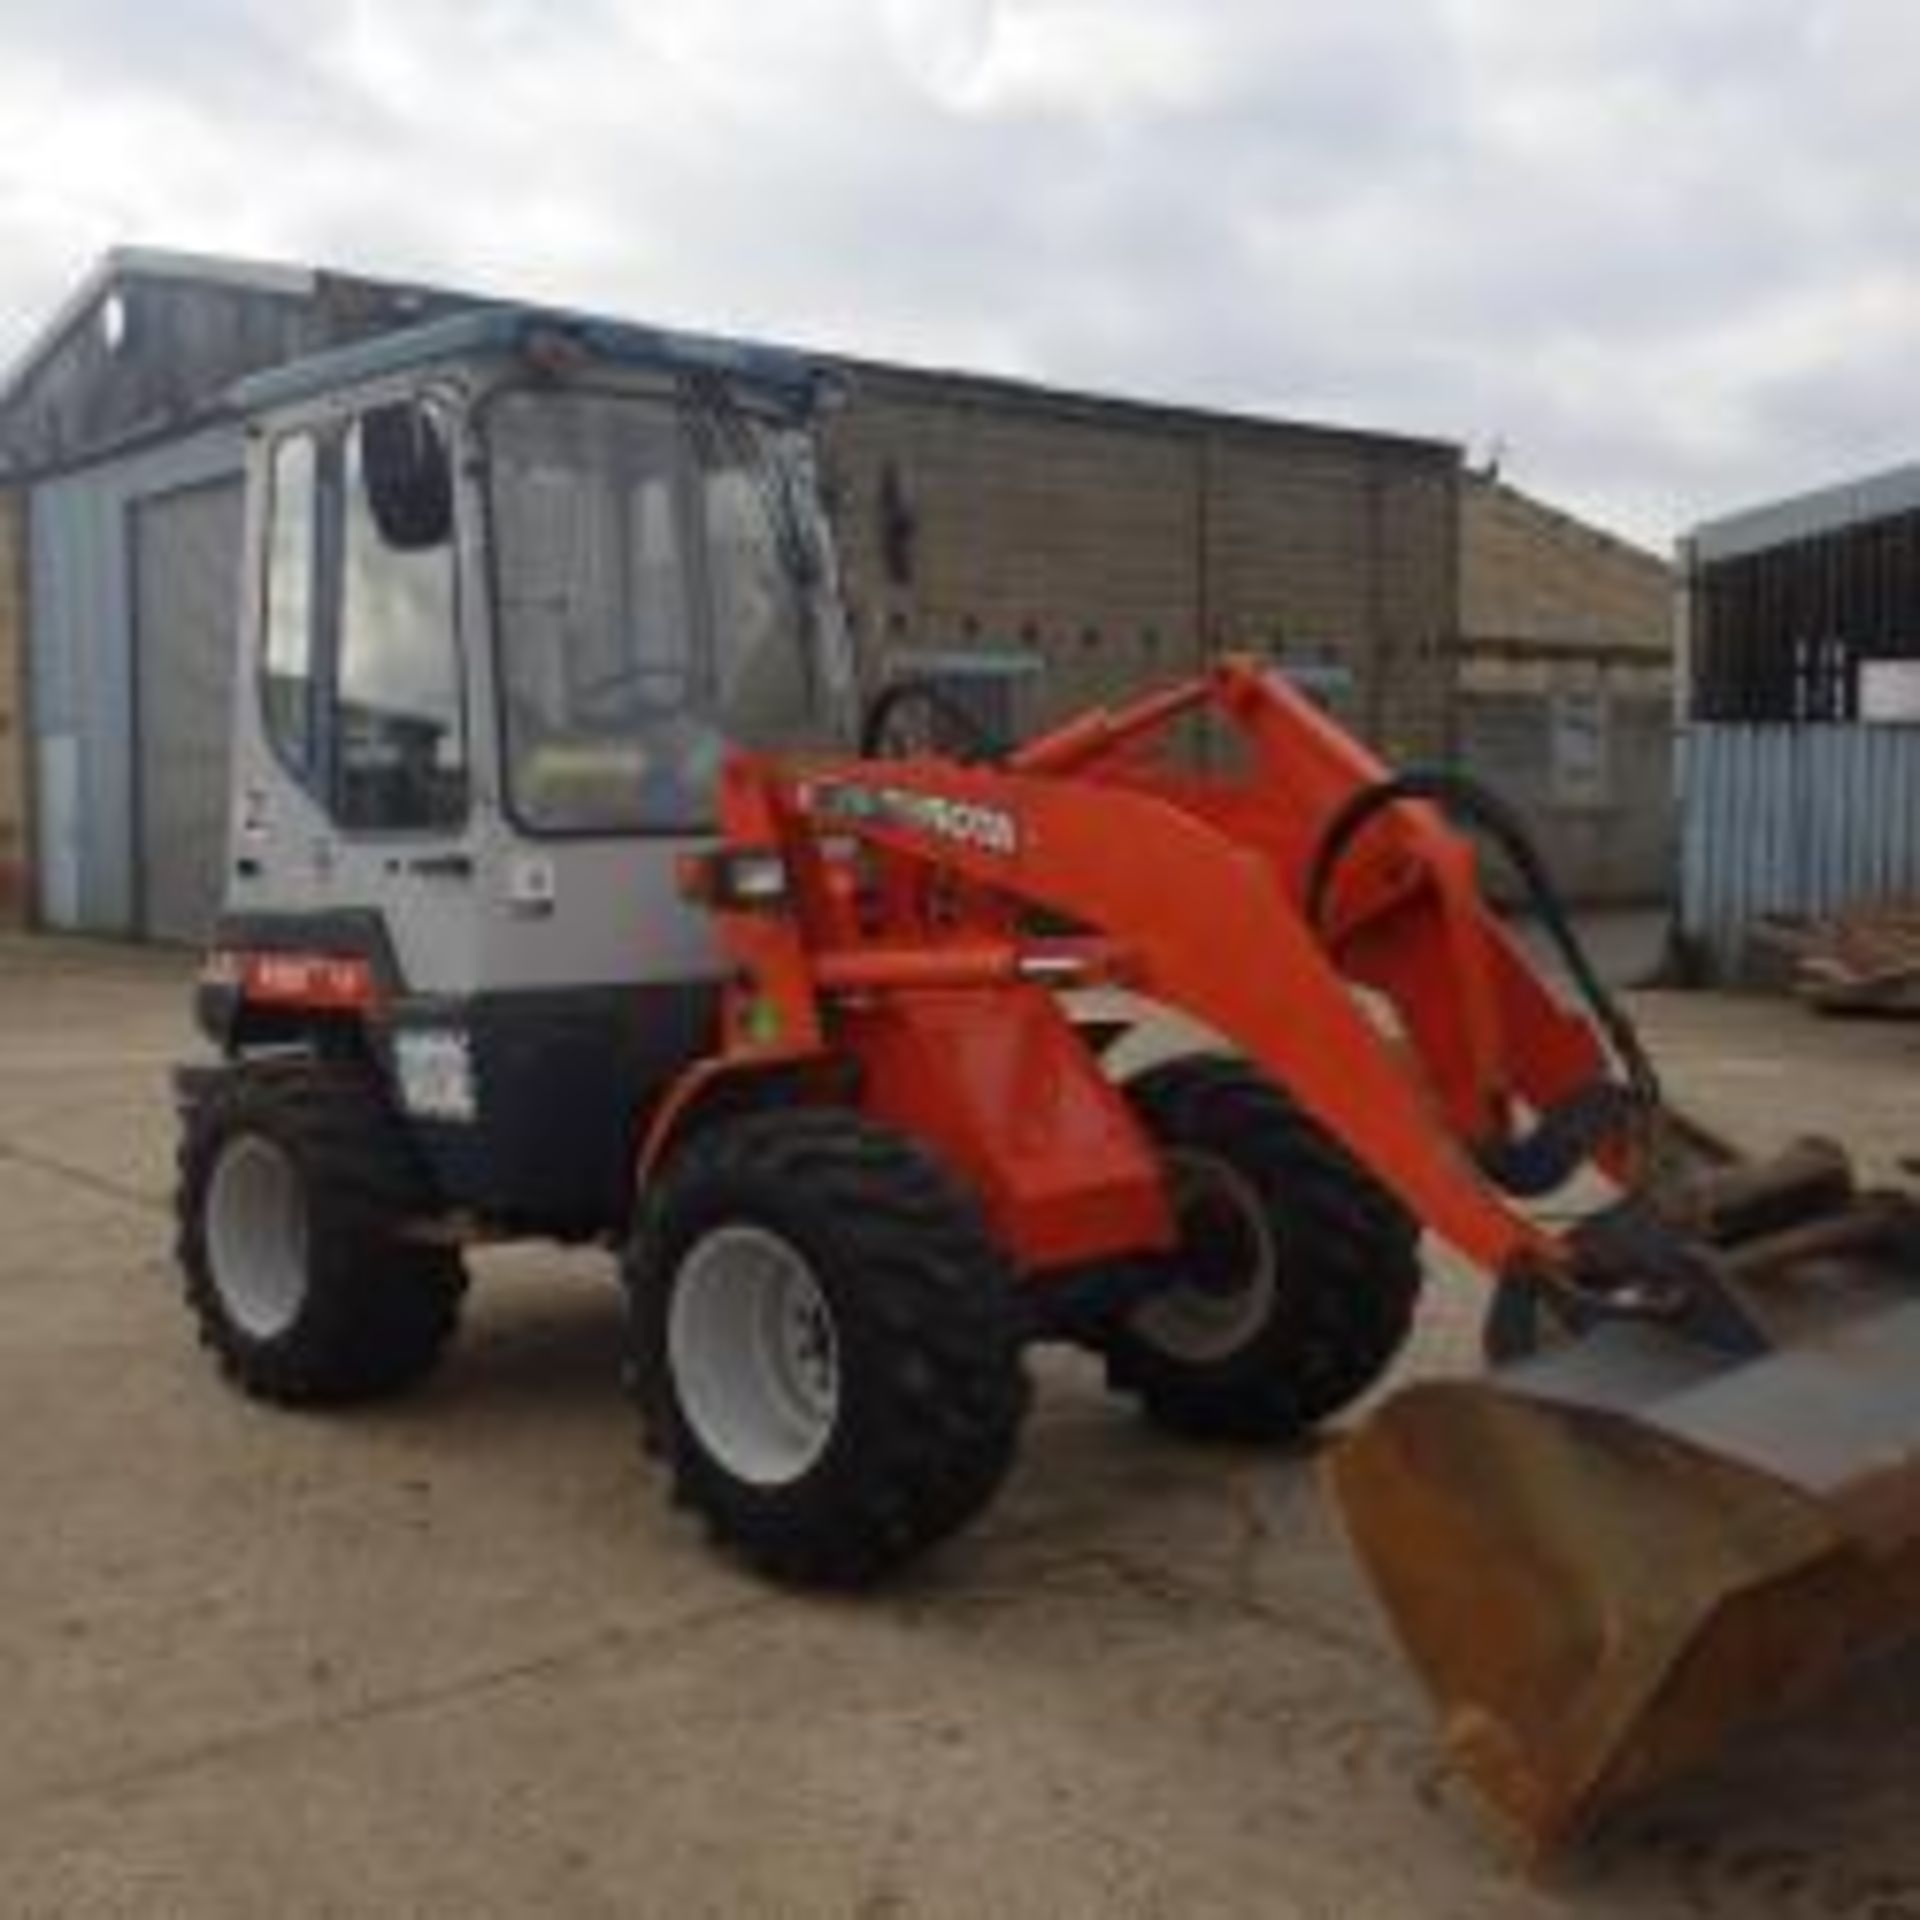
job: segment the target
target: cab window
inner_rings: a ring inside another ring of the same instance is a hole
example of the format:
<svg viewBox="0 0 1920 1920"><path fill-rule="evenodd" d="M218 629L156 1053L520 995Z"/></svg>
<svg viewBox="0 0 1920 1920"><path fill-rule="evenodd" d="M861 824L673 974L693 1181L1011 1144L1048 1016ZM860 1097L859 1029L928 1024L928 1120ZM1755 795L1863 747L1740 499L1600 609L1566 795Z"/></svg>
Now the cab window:
<svg viewBox="0 0 1920 1920"><path fill-rule="evenodd" d="M314 436L304 432L284 436L274 448L270 469L269 520L261 695L264 719L270 740L291 771L310 778L318 753L318 716L315 695L315 550L317 530L317 456Z"/></svg>
<svg viewBox="0 0 1920 1920"><path fill-rule="evenodd" d="M456 826L468 811L468 761L458 629L449 436L443 419L429 406L404 401L372 408L338 425L284 435L271 456L261 695L266 730L279 756L344 830L374 833L424 832Z"/></svg>
<svg viewBox="0 0 1920 1920"><path fill-rule="evenodd" d="M350 424L339 447L342 524L335 720L334 814L344 827L378 831L423 830L456 825L467 812L467 772L455 606L455 568L446 437L426 408L401 404L365 413Z"/></svg>
<svg viewBox="0 0 1920 1920"><path fill-rule="evenodd" d="M519 826L536 834L706 831L712 825L725 744L795 748L835 736L848 693L843 632L816 601L825 545L803 433L730 408L718 416L655 396L533 388L502 393L485 413L507 801Z"/></svg>

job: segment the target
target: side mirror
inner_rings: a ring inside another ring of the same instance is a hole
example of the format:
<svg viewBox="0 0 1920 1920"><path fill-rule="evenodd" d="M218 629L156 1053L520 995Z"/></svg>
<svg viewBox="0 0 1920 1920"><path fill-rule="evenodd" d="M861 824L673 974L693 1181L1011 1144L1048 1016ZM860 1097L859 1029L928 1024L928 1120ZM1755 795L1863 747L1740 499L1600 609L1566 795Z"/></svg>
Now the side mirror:
<svg viewBox="0 0 1920 1920"><path fill-rule="evenodd" d="M452 537L453 507L451 464L445 432L430 410L416 403L403 401L372 408L361 416L359 426L363 481L371 514L384 540L397 551L426 551L444 544Z"/></svg>

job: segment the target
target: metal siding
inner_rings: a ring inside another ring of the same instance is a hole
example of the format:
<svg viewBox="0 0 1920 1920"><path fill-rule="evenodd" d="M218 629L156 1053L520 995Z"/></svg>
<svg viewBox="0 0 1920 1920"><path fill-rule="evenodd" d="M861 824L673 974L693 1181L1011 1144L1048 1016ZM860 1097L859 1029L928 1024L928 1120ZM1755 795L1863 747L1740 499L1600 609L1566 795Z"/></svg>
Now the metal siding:
<svg viewBox="0 0 1920 1920"><path fill-rule="evenodd" d="M55 926L98 932L124 932L130 925L129 799L125 780L131 739L130 688L124 554L114 533L118 522L95 487L71 480L37 488L32 497L30 637L40 792L41 870L48 878L45 917Z"/></svg>
<svg viewBox="0 0 1920 1920"><path fill-rule="evenodd" d="M1920 727L1835 725L1695 725L1687 729L1682 746L1682 928L1719 977L1738 977L1748 969L1747 928L1761 914L1822 915L1858 901L1920 891Z"/></svg>
<svg viewBox="0 0 1920 1920"><path fill-rule="evenodd" d="M224 426L34 486L30 498L30 646L42 916L53 926L105 934L129 934L135 927L135 746L130 511L135 501L239 473L242 443L238 429Z"/></svg>
<svg viewBox="0 0 1920 1920"><path fill-rule="evenodd" d="M472 307L469 298L326 274L148 255L110 257L10 374L0 374L0 468L11 467L26 477L69 468L120 447L177 444L184 434L227 416L223 398L236 380L350 340L411 327L434 315ZM120 300L124 324L118 340L109 343L97 319L109 295Z"/></svg>

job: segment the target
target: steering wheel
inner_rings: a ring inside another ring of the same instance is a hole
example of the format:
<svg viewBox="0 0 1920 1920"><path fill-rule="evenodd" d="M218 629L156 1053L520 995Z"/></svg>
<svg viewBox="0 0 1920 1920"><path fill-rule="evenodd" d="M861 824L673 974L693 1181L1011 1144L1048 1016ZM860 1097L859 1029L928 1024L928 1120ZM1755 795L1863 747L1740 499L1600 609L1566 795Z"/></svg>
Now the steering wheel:
<svg viewBox="0 0 1920 1920"><path fill-rule="evenodd" d="M862 758L880 758L911 749L904 745L890 746L890 735L898 715L916 706L960 738L961 744L955 756L965 762L999 761L1005 758L1010 746L942 683L929 678L919 677L896 681L881 689L866 705L857 742Z"/></svg>

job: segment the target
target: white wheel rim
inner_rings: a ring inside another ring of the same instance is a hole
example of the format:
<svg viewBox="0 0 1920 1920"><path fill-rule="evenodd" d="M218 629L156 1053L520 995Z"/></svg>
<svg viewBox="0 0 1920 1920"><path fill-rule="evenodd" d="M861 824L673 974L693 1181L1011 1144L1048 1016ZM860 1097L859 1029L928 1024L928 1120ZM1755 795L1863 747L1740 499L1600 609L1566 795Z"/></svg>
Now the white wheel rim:
<svg viewBox="0 0 1920 1920"><path fill-rule="evenodd" d="M226 1313L241 1330L254 1339L269 1340L285 1332L296 1321L306 1297L308 1236L305 1198L299 1174L285 1151L262 1135L238 1135L223 1147L210 1180L205 1203L206 1240L212 1280Z"/></svg>
<svg viewBox="0 0 1920 1920"><path fill-rule="evenodd" d="M1150 1296L1135 1308L1129 1323L1135 1335L1173 1359L1193 1365L1217 1364L1230 1358L1258 1335L1270 1318L1280 1286L1280 1258L1267 1205L1251 1181L1224 1158L1190 1149L1167 1149L1164 1164L1186 1255L1190 1236L1206 1221L1218 1238L1223 1228L1233 1245L1221 1248L1223 1271L1210 1272L1195 1283L1178 1285Z"/></svg>
<svg viewBox="0 0 1920 1920"><path fill-rule="evenodd" d="M790 1242L759 1226L736 1224L715 1228L697 1240L682 1258L673 1285L668 1317L668 1361L680 1411L703 1449L738 1479L764 1488L789 1483L805 1474L823 1454L837 1423L840 1401L838 1345L830 1309L808 1262Z"/></svg>

